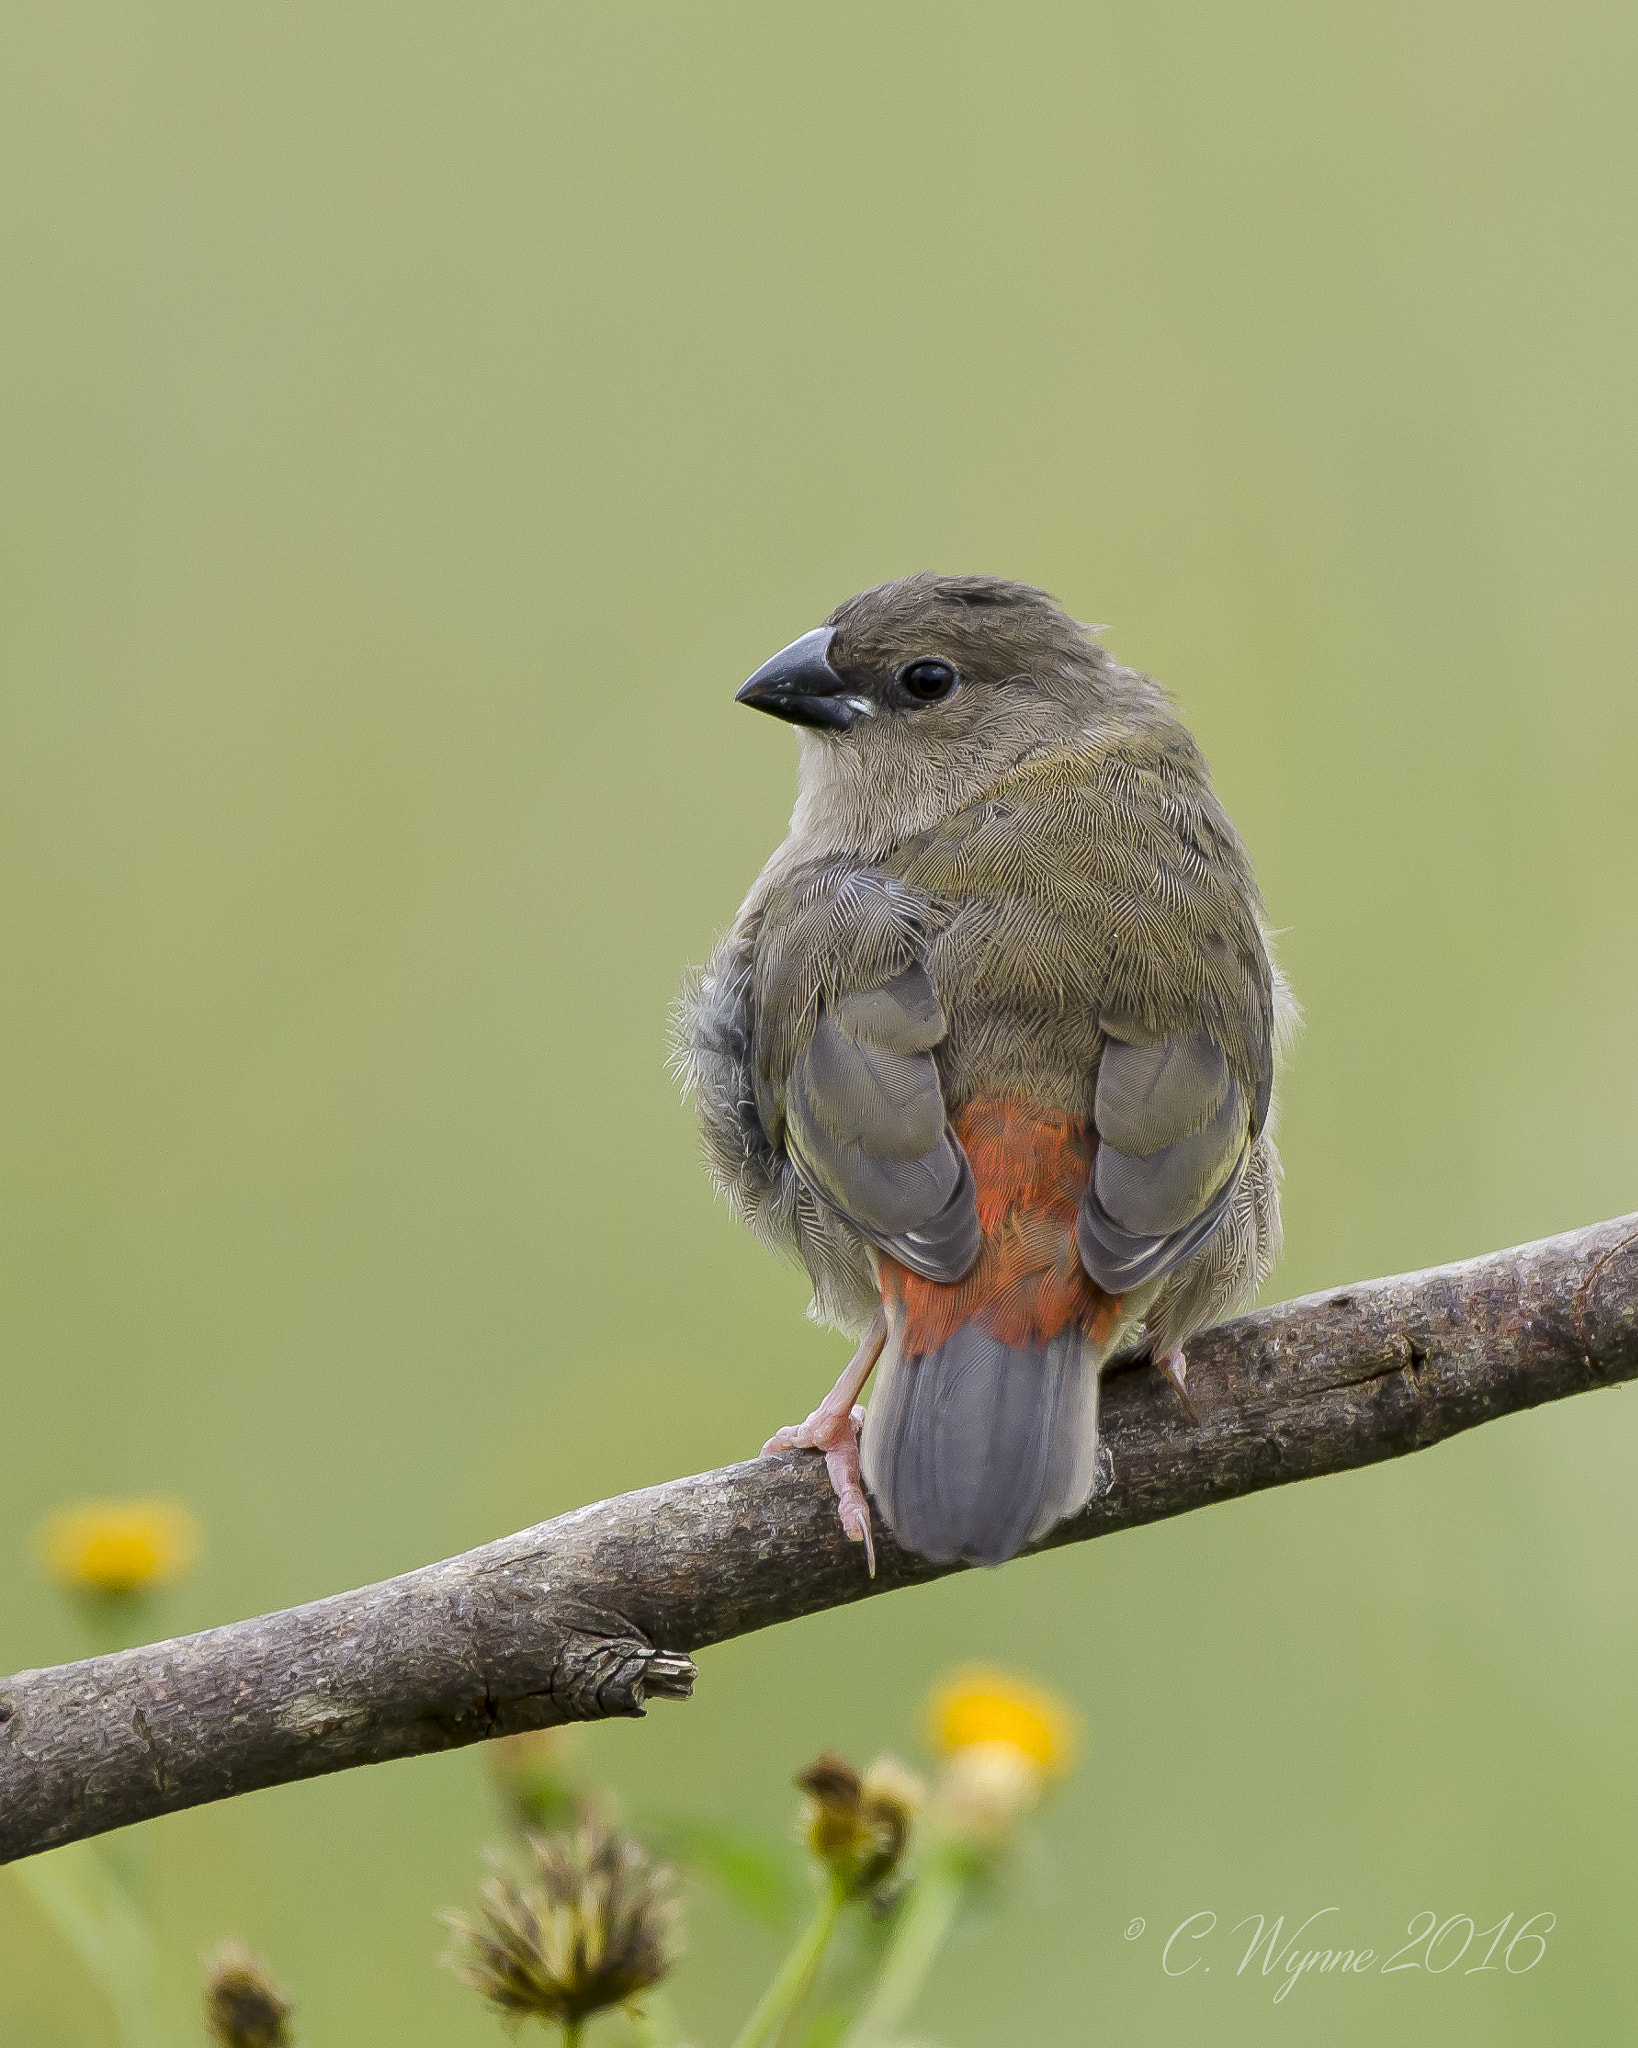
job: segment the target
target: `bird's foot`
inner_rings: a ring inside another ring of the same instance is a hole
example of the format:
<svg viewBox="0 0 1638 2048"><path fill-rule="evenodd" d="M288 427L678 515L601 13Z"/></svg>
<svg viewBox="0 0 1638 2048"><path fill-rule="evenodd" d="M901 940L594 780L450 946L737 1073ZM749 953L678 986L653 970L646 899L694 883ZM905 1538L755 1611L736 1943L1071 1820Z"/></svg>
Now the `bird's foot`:
<svg viewBox="0 0 1638 2048"><path fill-rule="evenodd" d="M836 1496L840 1521L848 1539L864 1544L869 1574L874 1577L875 1565L872 1524L860 1470L858 1441L866 1410L857 1404L844 1412L828 1410L825 1403L801 1424L782 1428L763 1446L763 1457L790 1450L818 1451L824 1455L831 1486Z"/></svg>
<svg viewBox="0 0 1638 2048"><path fill-rule="evenodd" d="M1198 1427L1200 1420L1188 1392L1186 1383L1187 1363L1182 1345L1173 1345L1169 1351L1154 1358L1154 1364L1175 1390L1191 1426Z"/></svg>
<svg viewBox="0 0 1638 2048"><path fill-rule="evenodd" d="M879 1311L861 1345L830 1393L802 1424L781 1428L764 1444L761 1455L768 1456L791 1450L816 1450L824 1455L829 1479L837 1499L839 1518L848 1540L864 1544L869 1576L875 1576L875 1557L870 1512L862 1481L859 1458L859 1435L866 1411L855 1402L877 1361L886 1339L886 1316Z"/></svg>

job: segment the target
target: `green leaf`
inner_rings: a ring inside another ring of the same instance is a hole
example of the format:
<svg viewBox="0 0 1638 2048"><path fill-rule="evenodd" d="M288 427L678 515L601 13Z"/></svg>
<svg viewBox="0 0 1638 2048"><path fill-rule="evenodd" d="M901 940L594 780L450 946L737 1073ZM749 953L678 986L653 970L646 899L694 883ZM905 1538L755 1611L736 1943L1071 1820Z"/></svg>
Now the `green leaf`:
<svg viewBox="0 0 1638 2048"><path fill-rule="evenodd" d="M729 1904L777 1936L788 1933L812 1897L798 1873L790 1844L770 1832L673 1814L640 1818L639 1830L659 1854L680 1868L709 1882Z"/></svg>

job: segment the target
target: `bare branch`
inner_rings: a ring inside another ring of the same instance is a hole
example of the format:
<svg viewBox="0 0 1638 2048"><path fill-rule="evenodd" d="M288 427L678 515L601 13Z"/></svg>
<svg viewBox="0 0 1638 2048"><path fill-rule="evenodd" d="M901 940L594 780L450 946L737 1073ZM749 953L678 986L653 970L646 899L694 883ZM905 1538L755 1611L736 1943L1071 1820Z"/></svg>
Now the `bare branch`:
<svg viewBox="0 0 1638 2048"><path fill-rule="evenodd" d="M646 1698L687 1698L695 1675L691 1652L737 1635L943 1575L883 1538L875 1581L840 1531L819 1458L795 1454L734 1466L602 1502L393 1580L189 1637L0 1681L0 1862L178 1809L277 1784L570 1720L642 1714ZM1189 1387L1201 1423L1190 1427L1175 1396L1152 1371L1120 1371L1106 1385L1102 1474L1094 1502L1043 1547L1084 1540L1274 1486L1401 1456L1516 1410L1638 1376L1638 1215L1481 1259L1307 1297L1225 1325L1192 1344Z"/></svg>

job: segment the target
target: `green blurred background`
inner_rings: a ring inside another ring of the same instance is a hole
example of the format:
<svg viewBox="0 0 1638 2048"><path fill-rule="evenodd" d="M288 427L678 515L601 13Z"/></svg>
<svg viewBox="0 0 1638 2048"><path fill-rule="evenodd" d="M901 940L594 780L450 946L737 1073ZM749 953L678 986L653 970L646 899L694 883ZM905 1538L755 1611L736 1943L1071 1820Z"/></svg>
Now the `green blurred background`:
<svg viewBox="0 0 1638 2048"><path fill-rule="evenodd" d="M189 1630L398 1571L603 1494L744 1456L828 1384L844 1346L801 1321L805 1290L714 1205L664 1063L668 1005L781 833L793 786L791 736L730 704L742 676L855 588L920 566L1042 583L1177 694L1255 855L1307 1022L1284 1093L1288 1250L1275 1295L1462 1256L1638 1208L1634 539L1638 27L1617 5L834 7L254 6L8 6L0 36L4 578L0 1668L78 1655L84 1637L28 1554L37 1517L80 1493L176 1491L203 1517L209 1555L155 1625ZM929 1680L975 1655L1031 1670L1079 1702L1095 1734L1021 1897L950 1956L920 2023L945 2042L1602 2041L1625 2033L1635 1870L1634 1398L1607 1393L1502 1424L1425 1456L832 1615L705 1654L694 1704L590 1733L585 1760L627 1794L783 1826L791 1771L821 1746L914 1753ZM156 1824L168 2005L187 2032L199 1948L233 1931L267 1953L298 1995L308 2043L483 2044L499 2033L434 1959L496 1823L481 1758L469 1752L267 1793ZM1534 1973L1310 1981L1279 2009L1250 1977L1161 1974L1163 1934L1193 1911L1305 1915L1334 1904L1345 1940L1387 1954L1414 1913L1559 1916ZM102 2044L108 2020L22 1895L0 1881L0 2041ZM720 2040L769 1968L767 1945L706 1904L677 1995L699 2040Z"/></svg>

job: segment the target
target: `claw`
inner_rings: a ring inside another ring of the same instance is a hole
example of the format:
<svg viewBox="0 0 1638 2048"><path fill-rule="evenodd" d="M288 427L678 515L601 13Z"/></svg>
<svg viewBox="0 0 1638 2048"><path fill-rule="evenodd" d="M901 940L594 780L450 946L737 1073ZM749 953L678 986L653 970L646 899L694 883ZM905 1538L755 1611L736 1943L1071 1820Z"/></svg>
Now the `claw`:
<svg viewBox="0 0 1638 2048"><path fill-rule="evenodd" d="M870 1511L863 1487L859 1461L858 1441L865 1410L855 1405L846 1418L843 1431L825 1450L827 1472L837 1499L839 1517L848 1539L865 1545L869 1576L875 1576L875 1559Z"/></svg>
<svg viewBox="0 0 1638 2048"><path fill-rule="evenodd" d="M1200 1420L1188 1392L1186 1383L1187 1361L1181 1345L1174 1345L1166 1354L1155 1358L1154 1363L1174 1388L1191 1425L1198 1428Z"/></svg>
<svg viewBox="0 0 1638 2048"><path fill-rule="evenodd" d="M861 1496L856 1503L844 1500L839 1502L840 1519L848 1540L862 1543L865 1549L868 1576L874 1579L876 1568L872 1524L868 1506Z"/></svg>

